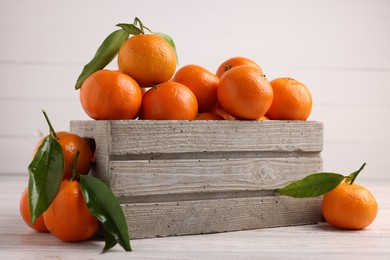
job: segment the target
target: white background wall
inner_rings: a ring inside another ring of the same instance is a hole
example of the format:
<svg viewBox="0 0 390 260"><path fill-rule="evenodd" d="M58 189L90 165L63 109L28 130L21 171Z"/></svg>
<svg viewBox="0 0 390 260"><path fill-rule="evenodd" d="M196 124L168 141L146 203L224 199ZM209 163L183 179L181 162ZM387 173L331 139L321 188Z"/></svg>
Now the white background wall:
<svg viewBox="0 0 390 260"><path fill-rule="evenodd" d="M187 1L177 0L151 1L100 1L0 0L0 174L26 172L33 149L40 135L49 133L40 109L47 111L57 131L69 129L69 121L75 119L89 119L81 108L74 84L83 66L88 62L103 39L116 28L115 24L122 22L132 22L136 15L151 29L169 34L176 42L180 65L194 63L213 71L226 59L235 56L245 56L258 62L270 79L282 76L292 77L306 84L312 92L314 105L310 120L323 121L325 128L323 157L325 171L335 171L347 174L360 167L363 162L367 162L366 170L359 179L390 179L389 133L390 95L390 0L321 0L277 0L273 1L255 0L207 0ZM109 66L115 68L115 62Z"/></svg>

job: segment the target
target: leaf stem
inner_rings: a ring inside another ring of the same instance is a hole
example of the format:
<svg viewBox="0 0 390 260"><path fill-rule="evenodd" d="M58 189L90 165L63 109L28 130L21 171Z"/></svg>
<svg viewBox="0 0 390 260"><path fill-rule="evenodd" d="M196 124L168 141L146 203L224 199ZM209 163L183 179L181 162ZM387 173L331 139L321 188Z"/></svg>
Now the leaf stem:
<svg viewBox="0 0 390 260"><path fill-rule="evenodd" d="M360 169L352 173L351 173L349 177L351 178L350 184L351 186L359 174L363 169L365 167L366 163L362 163L364 164L360 167Z"/></svg>
<svg viewBox="0 0 390 260"><path fill-rule="evenodd" d="M137 17L136 18L135 16L134 25L137 25L138 22L140 27L141 33L142 34L144 34L144 28L143 24L139 18Z"/></svg>
<svg viewBox="0 0 390 260"><path fill-rule="evenodd" d="M78 158L80 153L79 150L77 150L73 164L72 171L72 178L71 176L70 181L72 181L76 178L77 174L76 169Z"/></svg>
<svg viewBox="0 0 390 260"><path fill-rule="evenodd" d="M45 110L42 110L43 113L49 127L50 131L50 132L57 141L58 137L49 119Z"/></svg>

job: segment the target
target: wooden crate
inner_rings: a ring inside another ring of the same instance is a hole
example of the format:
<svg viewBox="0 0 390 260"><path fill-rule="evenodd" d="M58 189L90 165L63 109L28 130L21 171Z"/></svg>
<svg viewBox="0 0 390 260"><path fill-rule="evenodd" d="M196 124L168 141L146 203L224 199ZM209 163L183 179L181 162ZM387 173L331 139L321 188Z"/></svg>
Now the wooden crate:
<svg viewBox="0 0 390 260"><path fill-rule="evenodd" d="M275 189L309 174L322 170L323 123L311 121L153 121L132 120L134 121L70 121L70 131L95 140L96 146L96 159L92 168L92 174L105 182L112 190L119 200L126 216L132 238L144 238L166 236L209 233L315 223L321 220L321 198L295 199L275 194Z"/></svg>

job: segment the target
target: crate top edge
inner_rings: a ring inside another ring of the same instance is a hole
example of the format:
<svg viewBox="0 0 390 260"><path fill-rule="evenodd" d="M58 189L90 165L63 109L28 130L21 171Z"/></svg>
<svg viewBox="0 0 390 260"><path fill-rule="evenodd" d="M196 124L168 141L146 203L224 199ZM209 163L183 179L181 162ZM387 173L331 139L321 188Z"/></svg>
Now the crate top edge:
<svg viewBox="0 0 390 260"><path fill-rule="evenodd" d="M115 125L214 125L212 124L221 125L246 125L254 124L287 125L317 125L323 127L323 121L307 120L306 121L300 120L94 120L90 120L71 120L70 124L98 124L108 125L106 124Z"/></svg>

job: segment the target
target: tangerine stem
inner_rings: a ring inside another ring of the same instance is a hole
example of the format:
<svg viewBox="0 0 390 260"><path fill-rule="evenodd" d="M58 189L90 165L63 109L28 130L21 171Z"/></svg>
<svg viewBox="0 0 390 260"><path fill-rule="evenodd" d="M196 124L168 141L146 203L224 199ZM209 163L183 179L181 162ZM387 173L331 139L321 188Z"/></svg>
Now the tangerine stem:
<svg viewBox="0 0 390 260"><path fill-rule="evenodd" d="M79 155L80 151L79 153L79 150L77 150L73 164L72 171L72 178L71 176L70 181L72 181L76 178L77 174L76 170L77 162Z"/></svg>
<svg viewBox="0 0 390 260"><path fill-rule="evenodd" d="M57 138L58 140L58 137L48 117L46 112L44 111L46 110L42 110L43 113L49 127L50 131L50 132L56 140Z"/></svg>
<svg viewBox="0 0 390 260"><path fill-rule="evenodd" d="M363 169L365 167L366 163L362 163L364 164L360 167L360 169L354 172L350 175L352 177L351 180L350 184L351 186L359 174Z"/></svg>
<svg viewBox="0 0 390 260"><path fill-rule="evenodd" d="M137 25L138 22L140 27L141 33L142 34L144 34L144 28L143 24L139 18L137 17L136 18L135 16L134 25Z"/></svg>

